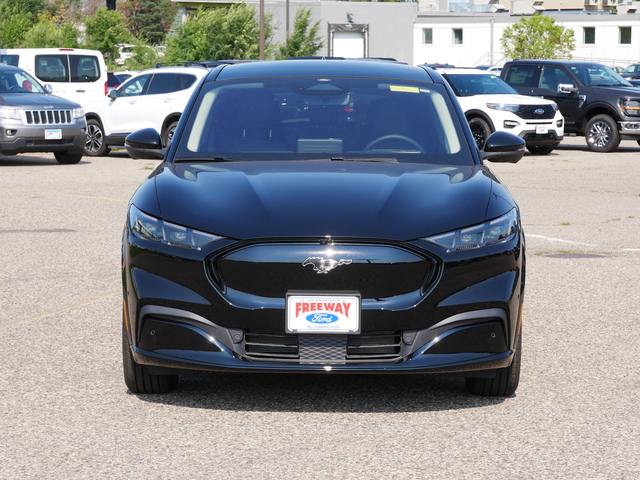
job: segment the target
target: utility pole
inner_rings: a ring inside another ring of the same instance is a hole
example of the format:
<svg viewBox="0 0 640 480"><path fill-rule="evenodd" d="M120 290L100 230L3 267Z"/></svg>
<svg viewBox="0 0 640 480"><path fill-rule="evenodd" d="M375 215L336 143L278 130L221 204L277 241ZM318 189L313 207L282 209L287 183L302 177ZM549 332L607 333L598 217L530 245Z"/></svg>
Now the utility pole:
<svg viewBox="0 0 640 480"><path fill-rule="evenodd" d="M116 0L106 0L106 6L108 10L116 10Z"/></svg>

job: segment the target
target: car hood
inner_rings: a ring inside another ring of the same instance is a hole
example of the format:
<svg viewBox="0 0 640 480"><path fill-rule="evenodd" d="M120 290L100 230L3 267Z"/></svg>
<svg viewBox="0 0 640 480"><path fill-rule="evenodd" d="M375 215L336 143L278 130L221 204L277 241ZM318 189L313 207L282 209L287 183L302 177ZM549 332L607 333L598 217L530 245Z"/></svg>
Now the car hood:
<svg viewBox="0 0 640 480"><path fill-rule="evenodd" d="M492 94L488 95L477 95L462 97L458 97L460 103L473 102L474 104L481 103L495 103L506 104L529 105L541 105L554 103L553 101L537 97L511 94Z"/></svg>
<svg viewBox="0 0 640 480"><path fill-rule="evenodd" d="M610 94L624 97L625 96L638 97L640 92L639 92L637 87L631 86L600 86L592 85L591 88L600 92L604 92Z"/></svg>
<svg viewBox="0 0 640 480"><path fill-rule="evenodd" d="M497 181L487 168L480 166L461 167L371 162L317 161L283 162L246 162L190 164L166 164L154 173L160 215L167 221L235 239L282 237L358 237L409 240L479 223L485 220L488 208L493 186ZM501 215L514 206L508 200L498 207Z"/></svg>
<svg viewBox="0 0 640 480"><path fill-rule="evenodd" d="M80 108L79 104L70 101L64 98L48 94L26 93L5 93L0 95L0 105L5 106L19 107L36 108L44 107L61 108Z"/></svg>

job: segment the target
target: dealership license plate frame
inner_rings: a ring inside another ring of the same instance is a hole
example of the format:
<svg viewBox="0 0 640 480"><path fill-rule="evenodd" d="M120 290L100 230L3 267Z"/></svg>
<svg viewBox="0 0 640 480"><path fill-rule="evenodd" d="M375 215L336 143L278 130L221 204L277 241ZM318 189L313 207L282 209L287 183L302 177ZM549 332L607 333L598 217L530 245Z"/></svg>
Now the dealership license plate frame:
<svg viewBox="0 0 640 480"><path fill-rule="evenodd" d="M286 324L285 329L287 333L324 334L359 334L361 330L361 318L362 300L359 292L288 292L286 298L286 305L285 310ZM309 303L320 303L324 304L339 303L342 307L345 303L349 305L348 315L342 316L334 310L326 309L314 309L296 314L296 302ZM316 322L306 320L305 312L310 315L317 314L335 315L339 317L336 321L324 321Z"/></svg>
<svg viewBox="0 0 640 480"><path fill-rule="evenodd" d="M548 134L548 126L544 125L537 125L536 128L536 134Z"/></svg>
<svg viewBox="0 0 640 480"><path fill-rule="evenodd" d="M62 130L60 129L45 129L44 136L45 140L58 140L62 139Z"/></svg>

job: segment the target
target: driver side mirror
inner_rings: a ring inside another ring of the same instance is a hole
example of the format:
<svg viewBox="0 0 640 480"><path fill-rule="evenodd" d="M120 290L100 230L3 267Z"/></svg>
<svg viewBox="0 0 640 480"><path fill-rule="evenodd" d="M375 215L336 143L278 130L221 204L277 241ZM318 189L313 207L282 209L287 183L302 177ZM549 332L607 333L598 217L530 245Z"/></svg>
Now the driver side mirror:
<svg viewBox="0 0 640 480"><path fill-rule="evenodd" d="M524 156L526 143L522 138L510 133L502 131L496 131L487 138L483 149L480 153L483 160L505 163L516 163Z"/></svg>
<svg viewBox="0 0 640 480"><path fill-rule="evenodd" d="M108 96L111 100L115 100L118 96L117 92L115 89L108 92Z"/></svg>
<svg viewBox="0 0 640 480"><path fill-rule="evenodd" d="M162 140L160 135L154 128L146 128L134 132L125 137L125 146L129 155L134 159L146 159L163 160L166 155L167 149L162 147Z"/></svg>
<svg viewBox="0 0 640 480"><path fill-rule="evenodd" d="M572 84L558 84L557 89L557 93L564 94L568 94L573 93L577 91L577 88Z"/></svg>

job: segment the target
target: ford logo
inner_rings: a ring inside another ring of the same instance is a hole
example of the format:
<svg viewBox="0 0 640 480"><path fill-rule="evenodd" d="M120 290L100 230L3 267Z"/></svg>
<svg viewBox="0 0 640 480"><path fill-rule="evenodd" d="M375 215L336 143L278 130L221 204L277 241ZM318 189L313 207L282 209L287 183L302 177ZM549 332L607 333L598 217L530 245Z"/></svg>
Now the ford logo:
<svg viewBox="0 0 640 480"><path fill-rule="evenodd" d="M339 320L336 315L325 313L314 313L307 316L306 320L311 323L322 324L326 324L333 323Z"/></svg>
<svg viewBox="0 0 640 480"><path fill-rule="evenodd" d="M537 109L533 112L538 115L541 115L545 113L544 109L540 108Z"/></svg>

